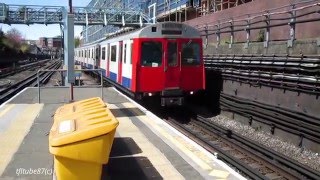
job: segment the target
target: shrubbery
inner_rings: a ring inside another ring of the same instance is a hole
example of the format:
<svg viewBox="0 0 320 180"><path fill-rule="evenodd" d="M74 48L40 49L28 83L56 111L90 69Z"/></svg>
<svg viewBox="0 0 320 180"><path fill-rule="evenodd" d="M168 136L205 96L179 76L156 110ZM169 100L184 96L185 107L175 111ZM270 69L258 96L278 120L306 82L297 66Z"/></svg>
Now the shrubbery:
<svg viewBox="0 0 320 180"><path fill-rule="evenodd" d="M5 63L7 63L11 61L15 61L19 60L26 59L28 58L30 46L27 44L23 43L23 39L21 34L17 29L13 28L6 33L4 33L0 28L0 64Z"/></svg>

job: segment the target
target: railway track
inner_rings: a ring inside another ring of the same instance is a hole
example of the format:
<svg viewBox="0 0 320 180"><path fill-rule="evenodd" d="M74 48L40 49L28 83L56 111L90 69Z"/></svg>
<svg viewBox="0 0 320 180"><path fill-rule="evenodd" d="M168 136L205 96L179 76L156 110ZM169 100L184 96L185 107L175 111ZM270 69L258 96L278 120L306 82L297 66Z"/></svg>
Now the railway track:
<svg viewBox="0 0 320 180"><path fill-rule="evenodd" d="M28 70L30 70L38 68L38 66L41 66L49 61L49 59L45 60L43 60L36 62L34 62L22 65L14 69L13 68L9 68L1 69L0 71L1 73L0 78L4 78L6 77L14 74L17 73Z"/></svg>
<svg viewBox="0 0 320 180"><path fill-rule="evenodd" d="M217 124L216 124L208 119L198 115L190 115L189 120L185 120L186 116L185 112L189 112L184 110L182 115L173 115L174 117L169 116L166 118L168 123L170 124L212 153L217 153L218 158L233 166L244 174L249 178L254 179L319 179L320 173L271 149L235 133L228 129ZM182 119L179 117L185 117Z"/></svg>
<svg viewBox="0 0 320 180"><path fill-rule="evenodd" d="M37 85L37 73L33 73L33 74L29 76L24 79L19 81L0 91L0 104L1 104L13 96L20 91L26 87L33 87ZM50 78L54 73L55 72L40 72L39 74L40 80L40 84L44 84L48 82ZM58 69L61 65L61 61L56 61L44 67L44 69Z"/></svg>

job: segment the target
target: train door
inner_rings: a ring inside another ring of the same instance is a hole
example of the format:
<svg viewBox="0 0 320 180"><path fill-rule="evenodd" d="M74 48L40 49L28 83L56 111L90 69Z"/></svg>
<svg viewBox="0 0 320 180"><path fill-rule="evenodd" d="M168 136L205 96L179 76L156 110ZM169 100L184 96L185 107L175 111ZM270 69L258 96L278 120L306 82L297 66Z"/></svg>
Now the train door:
<svg viewBox="0 0 320 180"><path fill-rule="evenodd" d="M122 51L123 49L122 58L122 85L127 88L130 89L131 87L132 71L131 58L131 47L130 49L131 40L124 40L123 42Z"/></svg>
<svg viewBox="0 0 320 180"><path fill-rule="evenodd" d="M116 82L117 82L118 72L118 62L119 56L118 58L119 54L119 43L117 42L113 42L115 43L110 43L110 53L109 51L110 55L109 68L110 79Z"/></svg>
<svg viewBox="0 0 320 180"><path fill-rule="evenodd" d="M179 55L180 50L177 48L179 47L177 41L175 40L167 40L165 46L165 51L166 51L164 71L165 77L165 88L169 88L170 89L174 88L175 89L179 89L180 87L180 81L181 65Z"/></svg>
<svg viewBox="0 0 320 180"><path fill-rule="evenodd" d="M110 45L108 42L106 49L106 76L109 77L110 77L110 69L109 71L110 65L110 57L111 59L110 50Z"/></svg>
<svg viewBox="0 0 320 180"><path fill-rule="evenodd" d="M95 49L95 60L94 58L95 62L95 68L94 66L95 69L101 67L100 64L100 47L98 44Z"/></svg>
<svg viewBox="0 0 320 180"><path fill-rule="evenodd" d="M180 86L185 90L204 89L205 85L204 71L204 67L202 59L203 58L202 53L202 40L200 39L181 39L179 42L179 47L181 67L180 73L182 78L181 79Z"/></svg>

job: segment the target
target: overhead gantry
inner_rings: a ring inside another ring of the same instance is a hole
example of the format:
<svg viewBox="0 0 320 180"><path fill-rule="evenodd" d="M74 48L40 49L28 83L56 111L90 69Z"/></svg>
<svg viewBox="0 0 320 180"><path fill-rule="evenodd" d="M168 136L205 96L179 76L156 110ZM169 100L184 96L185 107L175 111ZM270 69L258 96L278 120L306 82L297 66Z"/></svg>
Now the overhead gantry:
<svg viewBox="0 0 320 180"><path fill-rule="evenodd" d="M0 23L9 24L24 24L28 25L35 24L42 24L46 25L51 24L58 24L63 25L64 35L64 63L67 67L67 71L66 82L70 83L71 87L75 80L74 79L74 25L81 25L85 26L94 25L111 25L125 27L140 27L146 24L151 24L151 19L155 23L154 19L145 14L142 9L135 9L128 7L114 7L102 8L90 7L72 7L72 1L70 0L69 5L69 13L66 7L60 6L50 6L28 5L11 5L0 3Z"/></svg>

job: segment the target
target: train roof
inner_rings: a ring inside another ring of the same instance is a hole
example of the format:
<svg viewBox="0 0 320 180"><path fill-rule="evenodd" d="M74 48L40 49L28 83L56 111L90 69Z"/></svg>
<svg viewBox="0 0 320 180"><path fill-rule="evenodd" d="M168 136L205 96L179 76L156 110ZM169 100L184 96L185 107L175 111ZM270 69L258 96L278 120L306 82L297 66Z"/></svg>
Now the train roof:
<svg viewBox="0 0 320 180"><path fill-rule="evenodd" d="M130 34L130 36L144 38L151 38L168 37L172 38L177 37L200 38L200 34L198 30L193 27L183 23L175 22L160 22L155 24L154 24L135 30L129 29L125 29L122 31L111 33L107 35L107 39L110 38L120 35L125 35Z"/></svg>
<svg viewBox="0 0 320 180"><path fill-rule="evenodd" d="M102 44L109 43L113 41L118 41L125 38L125 39L140 38L199 38L201 37L199 31L193 27L183 23L177 22L171 22L167 21L169 22L161 22L154 24L138 29L123 29L113 33L110 33L106 35L106 39L102 39L98 42L90 43L85 45L79 48L90 47L95 45L98 43Z"/></svg>

